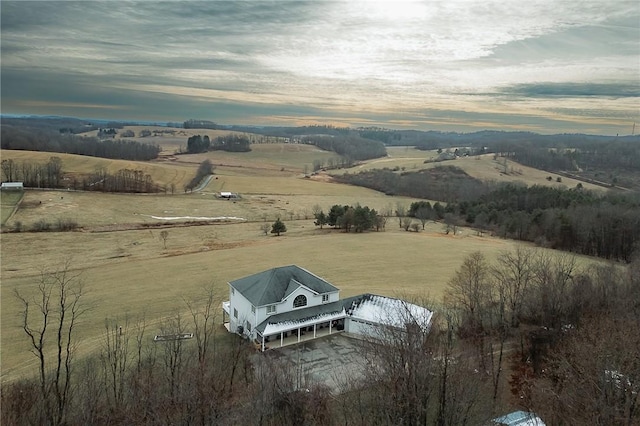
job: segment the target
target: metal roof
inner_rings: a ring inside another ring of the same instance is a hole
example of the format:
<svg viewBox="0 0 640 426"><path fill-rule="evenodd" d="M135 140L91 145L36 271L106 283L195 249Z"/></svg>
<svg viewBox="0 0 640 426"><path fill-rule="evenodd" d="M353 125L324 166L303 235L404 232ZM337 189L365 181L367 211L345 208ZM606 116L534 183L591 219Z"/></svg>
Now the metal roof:
<svg viewBox="0 0 640 426"><path fill-rule="evenodd" d="M516 411L492 420L495 424L510 426L545 426L545 423L534 413L522 411Z"/></svg>
<svg viewBox="0 0 640 426"><path fill-rule="evenodd" d="M264 332L268 325L277 325L275 324L291 325L291 330L300 327L305 322L311 320L324 318L333 314L342 314L339 316L344 316L343 300L338 301L321 305L311 306L277 314L270 316L255 328L261 333Z"/></svg>
<svg viewBox="0 0 640 426"><path fill-rule="evenodd" d="M325 280L306 270L295 265L290 265L275 268L229 282L231 286L257 307L281 302L285 298L301 285L306 287L318 294L332 293L340 290Z"/></svg>

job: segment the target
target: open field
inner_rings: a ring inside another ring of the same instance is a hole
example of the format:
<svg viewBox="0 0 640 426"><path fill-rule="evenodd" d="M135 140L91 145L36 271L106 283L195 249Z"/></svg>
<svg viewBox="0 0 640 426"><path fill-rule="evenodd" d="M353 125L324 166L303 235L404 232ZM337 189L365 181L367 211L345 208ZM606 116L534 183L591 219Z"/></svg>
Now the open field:
<svg viewBox="0 0 640 426"><path fill-rule="evenodd" d="M27 293L33 290L43 267L54 268L69 258L86 285L86 302L93 308L82 320L79 330L81 356L100 347L105 318L145 315L153 334L162 318L184 308L183 297L195 298L204 286L213 283L221 301L227 298L227 281L277 266L298 264L336 284L345 296L366 292L388 295L429 295L437 300L446 284L467 254L480 249L490 260L516 245L511 241L479 236L467 228L454 237L445 235L441 224L429 223L425 232L400 232L396 218L389 218L386 231L355 234L315 228L310 211L317 204L327 211L332 204L367 205L380 211L393 211L398 201L408 206L413 199L388 196L368 189L332 183L329 175L321 174L305 180L300 172L304 164L320 155L333 155L306 145L255 145L251 153L210 153L179 157L174 161L135 163L130 167L147 167L161 179L174 179L176 171L182 169L189 178L205 157L220 165L208 186L198 193L169 195L106 194L90 192L27 190L19 210L6 224L10 230L18 220L27 228L37 220L73 219L82 229L76 232L18 233L1 233L1 318L2 382L34 373L35 358L29 353L19 322L20 307L13 295L15 290ZM97 164L109 164L117 169L125 162L49 153L34 153L45 160L56 154L71 167L90 169ZM258 229L266 221L271 222L280 215L289 230L281 237L266 236ZM237 222L187 226L190 217L237 217L245 220ZM243 198L234 201L216 199L213 194L220 191L239 192ZM3 158L32 159L34 152L2 151ZM405 149L391 152L400 161L414 161L412 151ZM167 249L163 247L158 226L168 230ZM474 165L486 161L469 159ZM384 164L385 158L369 164Z"/></svg>
<svg viewBox="0 0 640 426"><path fill-rule="evenodd" d="M23 191L2 191L0 194L0 204L1 218L0 222L3 226L13 212L19 202L22 198L24 193Z"/></svg>
<svg viewBox="0 0 640 426"><path fill-rule="evenodd" d="M83 320L79 329L81 355L99 347L105 319L143 314L152 323L151 334L157 330L157 321L184 307L182 297L195 298L204 286L213 283L221 299L226 299L228 290L225 282L276 266L294 264L307 268L337 285L345 296L368 292L392 296L405 294L424 295L439 298L445 285L466 255L479 249L491 260L501 252L515 247L515 242L487 237L476 237L469 229L454 237L444 235L441 224L430 224L425 232L413 233L398 230L395 220L389 222L387 231L356 234L314 229L311 220L287 221L289 231L279 238L261 235L257 223L170 228L165 251L156 230L147 230L93 233L27 233L2 235L2 381L32 373L33 362L19 326L19 306L13 295L15 289L29 293L37 282L41 267L55 267L68 258L81 273L86 292L86 302L93 308Z"/></svg>
<svg viewBox="0 0 640 426"><path fill-rule="evenodd" d="M441 166L457 166L474 178L485 181L506 182L521 182L527 185L539 185L572 188L581 183L585 189L601 191L606 190L606 188L530 167L502 158L494 159L493 153L480 156L466 157L446 161L423 163L428 159L434 159L438 154L434 151L423 151L410 147L388 147L387 151L389 155L387 158L375 159L348 169L331 171L332 174L355 173L366 170L387 168L392 169L396 167L409 172ZM552 177L551 181L547 180L548 176ZM561 178L561 182L557 182L557 178Z"/></svg>
<svg viewBox="0 0 640 426"><path fill-rule="evenodd" d="M188 138L195 135L208 136L212 140L217 137L224 136L232 134L237 135L246 135L251 140L263 140L278 141L283 139L274 137L267 137L256 134L227 130L199 129L189 129L159 126L125 126L121 129L117 129L119 134L127 130L132 130L136 136L127 138L121 138L126 140L134 140L143 143L150 143L155 144L161 147L162 151L161 155L169 155L186 150ZM80 134L78 136L96 137L98 133L98 129ZM152 134L143 138L139 136L142 130L149 130ZM121 137L117 134L116 139Z"/></svg>

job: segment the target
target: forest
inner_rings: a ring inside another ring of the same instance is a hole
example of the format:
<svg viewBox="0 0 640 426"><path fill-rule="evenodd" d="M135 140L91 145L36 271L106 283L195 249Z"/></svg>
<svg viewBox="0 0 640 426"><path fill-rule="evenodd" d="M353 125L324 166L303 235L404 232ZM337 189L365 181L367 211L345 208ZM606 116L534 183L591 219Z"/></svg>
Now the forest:
<svg viewBox="0 0 640 426"><path fill-rule="evenodd" d="M0 164L3 179L8 182L21 181L25 187L38 188L60 188L91 191L112 192L144 193L161 192L163 189L156 185L149 174L145 174L142 170L120 169L114 174L109 172L105 169L99 169L86 176L79 177L75 175L66 176L60 157L53 156L45 163L41 163L30 161L17 162L12 159L4 159ZM166 193L168 188L163 188Z"/></svg>
<svg viewBox="0 0 640 426"><path fill-rule="evenodd" d="M580 188L554 188L536 185L530 187L515 183L485 183L472 178L460 169L452 166L441 166L429 170L395 173L390 170L374 170L334 177L337 181L368 187L388 194L401 195L445 202L446 206L442 212L429 212L431 220L445 220L449 226L471 226L483 232L489 232L500 237L532 242L542 246L615 260L629 261L640 244L640 195L632 192L610 192L600 194Z"/></svg>
<svg viewBox="0 0 640 426"><path fill-rule="evenodd" d="M6 149L66 153L113 159L119 159L137 161L146 161L156 159L162 149L154 144L141 143L133 140L111 139L100 140L96 138L84 137L66 133L62 133L52 130L23 127L16 127L9 125L3 125L1 129L1 148Z"/></svg>

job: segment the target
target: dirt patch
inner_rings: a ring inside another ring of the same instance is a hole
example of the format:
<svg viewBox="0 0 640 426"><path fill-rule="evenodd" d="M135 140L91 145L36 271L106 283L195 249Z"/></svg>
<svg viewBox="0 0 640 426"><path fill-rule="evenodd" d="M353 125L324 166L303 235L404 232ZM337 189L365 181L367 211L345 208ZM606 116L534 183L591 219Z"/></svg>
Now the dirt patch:
<svg viewBox="0 0 640 426"><path fill-rule="evenodd" d="M330 175L325 172L321 172L310 176L310 180L328 183L335 183L334 177Z"/></svg>

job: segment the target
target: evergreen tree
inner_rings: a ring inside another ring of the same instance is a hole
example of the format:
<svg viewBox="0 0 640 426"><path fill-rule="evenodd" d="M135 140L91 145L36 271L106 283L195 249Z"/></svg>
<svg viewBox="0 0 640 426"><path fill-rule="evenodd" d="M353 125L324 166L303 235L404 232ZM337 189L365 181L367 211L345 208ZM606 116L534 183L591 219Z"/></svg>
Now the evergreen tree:
<svg viewBox="0 0 640 426"><path fill-rule="evenodd" d="M276 234L276 236L280 236L280 234L285 232L287 231L286 226L279 218L273 223L272 227L271 232Z"/></svg>

